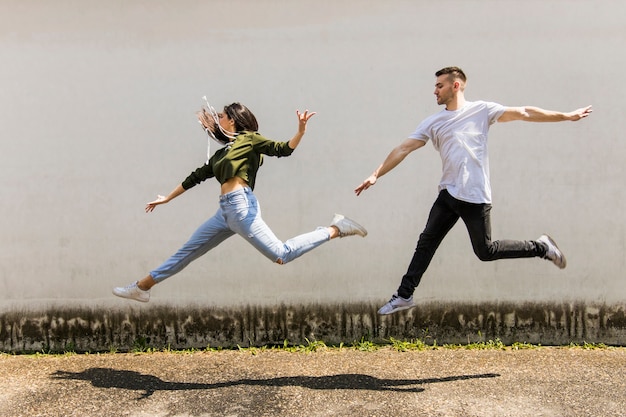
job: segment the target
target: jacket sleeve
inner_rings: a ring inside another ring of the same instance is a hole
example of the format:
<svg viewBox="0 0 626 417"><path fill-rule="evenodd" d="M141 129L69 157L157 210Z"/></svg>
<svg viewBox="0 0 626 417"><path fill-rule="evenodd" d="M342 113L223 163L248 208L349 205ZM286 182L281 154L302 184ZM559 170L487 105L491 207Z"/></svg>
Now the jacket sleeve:
<svg viewBox="0 0 626 417"><path fill-rule="evenodd" d="M254 145L257 150L260 154L264 154L270 156L282 157L289 156L293 153L294 149L293 149L288 146L288 142L278 142L268 139L257 133L254 133Z"/></svg>
<svg viewBox="0 0 626 417"><path fill-rule="evenodd" d="M207 179L215 176L211 162L198 168L191 173L182 183L182 187L187 190L199 184Z"/></svg>

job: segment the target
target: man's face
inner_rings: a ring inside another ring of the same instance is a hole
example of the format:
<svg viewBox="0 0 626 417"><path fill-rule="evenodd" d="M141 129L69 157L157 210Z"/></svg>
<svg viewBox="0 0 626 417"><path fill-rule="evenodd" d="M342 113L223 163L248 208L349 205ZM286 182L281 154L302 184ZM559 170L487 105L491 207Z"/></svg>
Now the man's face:
<svg viewBox="0 0 626 417"><path fill-rule="evenodd" d="M437 99L437 103L440 105L447 105L454 98L456 93L455 86L455 82L451 80L448 74L444 74L437 77L435 87L434 93Z"/></svg>

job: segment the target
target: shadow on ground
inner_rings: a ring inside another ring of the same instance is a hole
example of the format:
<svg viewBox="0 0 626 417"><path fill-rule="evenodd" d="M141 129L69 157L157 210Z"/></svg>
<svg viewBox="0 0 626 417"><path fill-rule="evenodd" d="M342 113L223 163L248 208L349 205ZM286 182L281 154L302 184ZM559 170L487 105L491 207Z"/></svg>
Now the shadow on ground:
<svg viewBox="0 0 626 417"><path fill-rule="evenodd" d="M330 390L341 389L410 392L414 393L424 391L424 388L415 386L437 383L484 378L492 378L499 377L499 374L491 374L461 375L438 378L418 379L382 379L362 374L341 374L315 377L305 376L280 377L261 379L240 379L209 384L203 383L169 382L155 376L127 370L118 370L110 368L91 368L81 372L56 371L51 377L57 379L90 381L93 387L102 388L117 388L129 390L144 391L138 399L147 398L157 391L202 390L207 390L223 388L241 385L254 386L269 386L273 387L296 386L317 390Z"/></svg>

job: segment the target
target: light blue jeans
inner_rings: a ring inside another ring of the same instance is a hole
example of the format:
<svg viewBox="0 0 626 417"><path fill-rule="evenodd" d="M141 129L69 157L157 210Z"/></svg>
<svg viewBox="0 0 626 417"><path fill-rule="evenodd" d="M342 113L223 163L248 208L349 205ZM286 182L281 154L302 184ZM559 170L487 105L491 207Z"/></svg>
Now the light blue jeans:
<svg viewBox="0 0 626 417"><path fill-rule="evenodd" d="M261 216L261 210L257 200L251 189L247 187L220 196L220 207L216 213L196 230L187 242L173 255L161 265L149 273L155 281L159 282L181 271L190 263L218 245L226 239L237 233L249 242L259 251L273 262L284 264L289 262L330 240L330 234L327 228L319 227L314 231L300 235L284 242L279 240L263 220Z"/></svg>

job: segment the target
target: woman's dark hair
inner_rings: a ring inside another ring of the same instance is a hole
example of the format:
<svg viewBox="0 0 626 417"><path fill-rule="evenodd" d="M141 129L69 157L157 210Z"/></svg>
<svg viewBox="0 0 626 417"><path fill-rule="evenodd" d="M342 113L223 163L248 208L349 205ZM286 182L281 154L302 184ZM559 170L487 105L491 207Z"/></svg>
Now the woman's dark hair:
<svg viewBox="0 0 626 417"><path fill-rule="evenodd" d="M237 132L246 131L250 131L254 132L258 131L258 123L256 118L252 112L245 106L240 103L236 102L231 104L224 107L224 113L231 119L235 122L235 128Z"/></svg>

